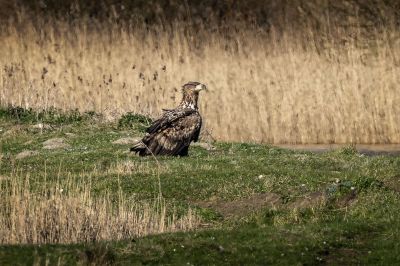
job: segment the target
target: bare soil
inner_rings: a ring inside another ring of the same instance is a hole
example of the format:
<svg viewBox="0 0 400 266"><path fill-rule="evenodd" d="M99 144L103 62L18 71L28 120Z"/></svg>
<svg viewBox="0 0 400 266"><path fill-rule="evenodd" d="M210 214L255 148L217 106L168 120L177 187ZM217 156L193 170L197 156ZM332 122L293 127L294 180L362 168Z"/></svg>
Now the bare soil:
<svg viewBox="0 0 400 266"><path fill-rule="evenodd" d="M230 201L214 200L216 201L206 201L195 203L200 207L213 209L219 213L225 218L233 216L244 216L252 212L260 209L265 207L272 208L278 208L283 204L281 196L277 194L273 193L262 193L260 194L255 194L249 198Z"/></svg>

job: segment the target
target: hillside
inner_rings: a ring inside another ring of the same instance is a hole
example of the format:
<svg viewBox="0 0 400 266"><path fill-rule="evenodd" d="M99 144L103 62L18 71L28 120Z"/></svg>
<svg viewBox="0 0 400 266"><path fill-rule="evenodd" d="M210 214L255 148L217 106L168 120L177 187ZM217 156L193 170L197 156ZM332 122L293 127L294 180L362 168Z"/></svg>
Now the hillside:
<svg viewBox="0 0 400 266"><path fill-rule="evenodd" d="M400 262L399 231L399 171L400 161L399 157L383 156L370 157L359 154L351 147L321 154L291 151L266 145L216 142L192 147L188 158L140 158L128 153L130 142L142 133L149 120L142 116L127 114L119 122L107 122L103 116L93 113L81 114L77 112L63 113L57 111L38 113L20 109L3 109L0 113L0 176L1 197L0 222L0 265L49 264L69 265L73 263L114 264L191 264L195 265L214 264L369 264L393 265ZM146 227L129 226L136 220L146 222Z"/></svg>

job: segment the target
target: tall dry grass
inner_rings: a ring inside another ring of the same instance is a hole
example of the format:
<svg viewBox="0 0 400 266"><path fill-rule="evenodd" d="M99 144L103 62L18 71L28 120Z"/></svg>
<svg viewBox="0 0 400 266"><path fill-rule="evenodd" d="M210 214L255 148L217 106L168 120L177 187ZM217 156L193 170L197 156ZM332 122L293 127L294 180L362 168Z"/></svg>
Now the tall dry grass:
<svg viewBox="0 0 400 266"><path fill-rule="evenodd" d="M177 217L172 209L166 205L161 197L151 203L140 202L129 200L120 192L117 200L112 200L109 195L95 197L91 194L92 189L90 180L70 176L57 182L48 182L44 177L40 179L14 174L9 177L0 179L1 192L0 197L0 244L22 244L67 243L89 242L105 240L116 240L133 238L145 235L190 230L198 227L200 220L190 208L184 215Z"/></svg>
<svg viewBox="0 0 400 266"><path fill-rule="evenodd" d="M0 83L0 105L14 104L25 107L46 108L53 106L64 109L93 110L115 116L124 112L131 111L157 116L163 108L171 108L180 101L180 86L189 80L202 81L211 89L200 97L200 110L204 117L205 127L216 139L226 141L251 141L271 143L400 143L400 110L399 81L400 35L395 26L373 29L365 42L361 40L362 34L348 38L340 25L330 25L322 35L314 30L305 28L301 33L288 29L279 33L272 27L268 34L258 28L234 26L223 30L198 27L195 31L189 26L176 23L171 26L155 26L149 29L144 25L121 25L111 22L100 22L83 17L73 23L58 19L35 20L30 23L28 14L20 13L18 21L4 26L0 40L0 64L2 69Z"/></svg>

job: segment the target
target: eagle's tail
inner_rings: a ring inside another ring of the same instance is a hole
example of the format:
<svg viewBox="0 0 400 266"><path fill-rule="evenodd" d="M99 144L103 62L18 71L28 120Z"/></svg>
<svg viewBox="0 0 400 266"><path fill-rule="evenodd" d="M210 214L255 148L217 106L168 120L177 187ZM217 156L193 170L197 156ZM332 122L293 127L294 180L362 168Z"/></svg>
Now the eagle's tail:
<svg viewBox="0 0 400 266"><path fill-rule="evenodd" d="M141 156L145 154L147 148L143 141L141 140L134 144L134 146L129 150L132 152L139 153L140 156L141 154Z"/></svg>

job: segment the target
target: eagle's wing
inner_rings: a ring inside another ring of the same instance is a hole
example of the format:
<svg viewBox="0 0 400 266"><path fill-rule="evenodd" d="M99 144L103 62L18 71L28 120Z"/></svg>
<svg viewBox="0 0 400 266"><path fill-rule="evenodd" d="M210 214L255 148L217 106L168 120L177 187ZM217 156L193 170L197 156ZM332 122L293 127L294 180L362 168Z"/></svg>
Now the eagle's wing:
<svg viewBox="0 0 400 266"><path fill-rule="evenodd" d="M165 109L164 113L161 118L158 119L154 121L150 127L145 131L150 134L151 134L168 127L174 122L184 117L194 113L197 113L197 111L192 109L179 109L169 110Z"/></svg>
<svg viewBox="0 0 400 266"><path fill-rule="evenodd" d="M198 138L202 122L199 114L196 110L187 109L183 110L174 110L164 114L161 118L157 120L151 125L147 131L148 134L141 140L144 147L139 153L141 155L148 155L152 154L157 155L187 155L189 145L191 141L199 139ZM137 149L133 151L138 151Z"/></svg>

